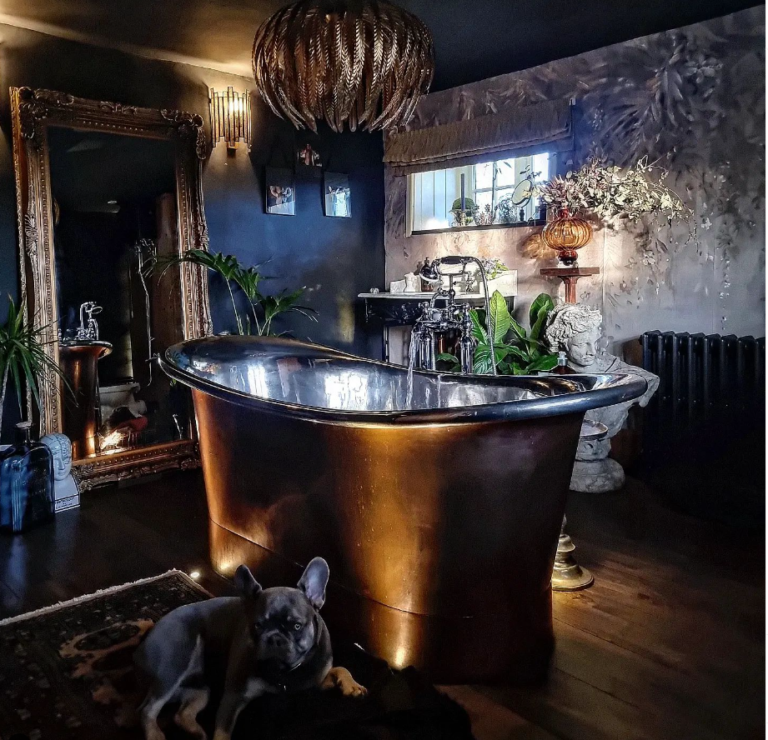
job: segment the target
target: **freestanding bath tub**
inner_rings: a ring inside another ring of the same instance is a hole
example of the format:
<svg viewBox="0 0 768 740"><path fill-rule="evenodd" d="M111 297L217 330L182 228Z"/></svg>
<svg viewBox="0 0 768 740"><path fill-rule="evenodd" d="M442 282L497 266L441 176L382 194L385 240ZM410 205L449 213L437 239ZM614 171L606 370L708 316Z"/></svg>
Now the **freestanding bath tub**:
<svg viewBox="0 0 768 740"><path fill-rule="evenodd" d="M644 379L614 375L522 377L465 376L418 372L412 376L412 398L408 401L408 374L404 368L365 360L318 346L285 339L220 336L190 341L169 348L161 364L171 377L192 387L211 524L211 553L215 568L228 576L244 561L266 585L289 582L315 554L328 559L332 578L324 613L334 638L347 637L398 667L413 663L442 683L532 678L546 670L553 643L550 578L582 417L587 409L630 400L645 391Z"/></svg>

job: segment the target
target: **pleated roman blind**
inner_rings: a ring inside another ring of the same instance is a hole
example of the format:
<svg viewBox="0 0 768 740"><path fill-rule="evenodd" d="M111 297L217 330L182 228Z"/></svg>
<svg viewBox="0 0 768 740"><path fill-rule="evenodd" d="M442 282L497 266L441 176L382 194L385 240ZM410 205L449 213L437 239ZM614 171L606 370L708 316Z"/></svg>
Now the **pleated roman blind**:
<svg viewBox="0 0 768 740"><path fill-rule="evenodd" d="M567 100L555 100L515 108L462 121L405 132L392 134L385 139L384 163L400 175L462 166L507 158L527 156L543 152L570 151L573 147L572 104Z"/></svg>

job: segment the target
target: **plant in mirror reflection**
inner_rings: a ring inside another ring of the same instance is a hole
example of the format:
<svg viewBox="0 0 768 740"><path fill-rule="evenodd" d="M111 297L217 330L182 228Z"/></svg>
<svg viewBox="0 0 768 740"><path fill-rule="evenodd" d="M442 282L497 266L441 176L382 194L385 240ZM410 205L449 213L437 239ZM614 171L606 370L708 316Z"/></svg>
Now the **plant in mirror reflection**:
<svg viewBox="0 0 768 740"><path fill-rule="evenodd" d="M498 373L502 375L527 375L537 372L548 372L557 365L557 355L551 352L543 339L548 316L554 307L554 302L548 294L541 293L532 303L529 312L530 329L526 331L510 314L505 298L496 290L490 299L490 311L493 317L494 335L492 344ZM485 310L473 309L470 313L473 325L473 337L476 341L473 370L475 374L488 374L492 372L491 361L491 341L488 334ZM437 359L447 363L449 371L459 372L460 363L457 357L451 354L439 354Z"/></svg>
<svg viewBox="0 0 768 740"><path fill-rule="evenodd" d="M221 276L227 285L238 334L263 336L274 335L273 320L280 314L299 313L313 321L317 321L315 309L298 304L305 290L303 287L291 292L284 290L276 295L266 295L260 291L260 283L268 278L259 271L260 265L244 267L235 256L198 249L193 249L166 260L163 275L170 267L184 263L196 265L212 271ZM234 288L239 288L247 300L249 308L243 317L238 307ZM282 337L290 332L279 332Z"/></svg>

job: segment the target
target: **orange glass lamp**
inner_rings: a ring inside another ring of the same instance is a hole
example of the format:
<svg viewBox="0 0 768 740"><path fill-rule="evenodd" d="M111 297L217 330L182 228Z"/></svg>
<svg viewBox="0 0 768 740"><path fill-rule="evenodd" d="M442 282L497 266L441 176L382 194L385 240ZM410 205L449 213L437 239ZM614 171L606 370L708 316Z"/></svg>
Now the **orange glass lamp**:
<svg viewBox="0 0 768 740"><path fill-rule="evenodd" d="M572 216L567 209L561 209L556 217L545 226L542 232L542 236L546 244L558 253L558 259L560 263L568 267L576 266L578 256L576 251L586 245L590 240L593 234L592 225L581 216Z"/></svg>
<svg viewBox="0 0 768 740"><path fill-rule="evenodd" d="M249 92L236 92L231 86L224 92L218 92L211 88L209 97L213 148L222 139L226 140L227 149L231 151L236 149L239 143L245 143L247 150L251 151L251 119L250 96Z"/></svg>

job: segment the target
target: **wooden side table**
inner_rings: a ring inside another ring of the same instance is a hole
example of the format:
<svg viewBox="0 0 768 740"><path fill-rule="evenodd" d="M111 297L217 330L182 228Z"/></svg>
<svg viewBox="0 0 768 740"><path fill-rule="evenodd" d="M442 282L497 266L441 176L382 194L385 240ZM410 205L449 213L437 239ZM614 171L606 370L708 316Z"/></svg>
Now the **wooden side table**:
<svg viewBox="0 0 768 740"><path fill-rule="evenodd" d="M592 276L600 273L600 269L596 267L587 267L581 268L577 267L566 267L546 268L540 269L540 274L547 277L556 277L562 280L565 285L565 303L577 303L577 298L576 287L578 280L582 277Z"/></svg>

